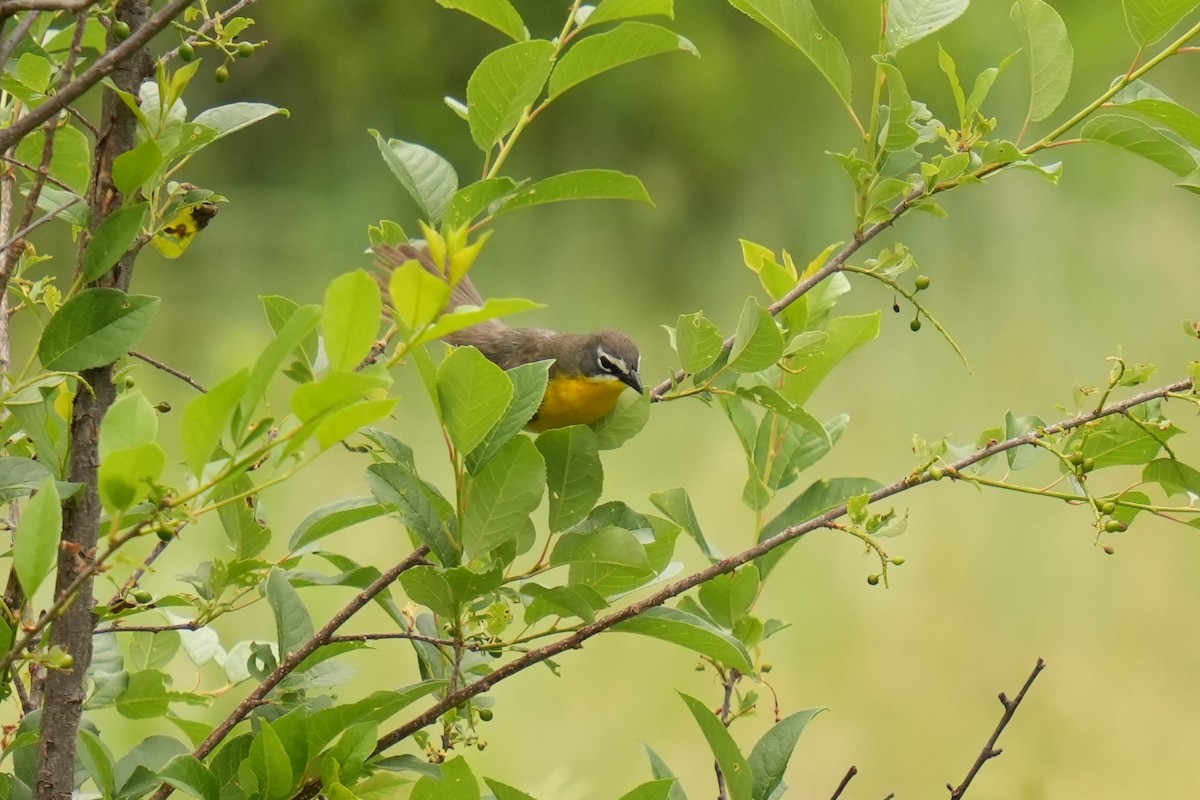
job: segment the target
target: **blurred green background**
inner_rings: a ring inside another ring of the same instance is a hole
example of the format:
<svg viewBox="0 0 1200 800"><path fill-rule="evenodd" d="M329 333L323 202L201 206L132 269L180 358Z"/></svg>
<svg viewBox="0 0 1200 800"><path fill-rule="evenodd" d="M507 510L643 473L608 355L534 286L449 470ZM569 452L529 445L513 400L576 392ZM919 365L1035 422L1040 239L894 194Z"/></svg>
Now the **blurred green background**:
<svg viewBox="0 0 1200 800"><path fill-rule="evenodd" d="M773 692L783 712L827 706L801 740L787 777L796 797L828 797L851 763L861 771L844 797L932 797L960 780L1000 716L997 691L1015 692L1040 655L1050 664L1002 740L1006 754L986 767L970 795L977 798L1188 796L1200 780L1194 751L1200 646L1195 630L1200 545L1194 530L1143 518L1104 555L1085 512L1048 501L943 483L901 496L911 524L890 550L907 558L887 590L865 583L877 566L848 535L815 533L790 552L763 596L759 611L794 623L766 645L773 669L757 715L734 726L746 750L770 723ZM739 237L790 250L802 263L851 233L850 188L829 152L856 147L854 130L822 80L801 56L718 0L679 0L675 27L697 45L702 58L674 54L628 67L574 90L532 126L509 163L510 175L538 177L578 167L613 167L642 177L656 206L595 202L537 209L503 218L474 275L484 294L531 297L548 305L523 322L573 330L618 326L640 340L648 383L674 368L663 326L699 308L729 330L756 280L740 263ZM1124 153L1084 144L1046 154L1067 161L1062 187L1055 188L1029 173L1015 173L945 196L948 220L913 214L879 242L906 241L934 282L924 297L968 353L969 372L928 326L916 335L879 285L859 280L843 311L884 310L884 334L835 373L810 404L820 418L847 410L852 424L838 448L780 501L819 476L864 475L889 483L913 469L912 435L970 441L1009 411L1059 419L1076 383L1100 383L1112 353L1163 365L1163 380L1180 378L1197 345L1180 334L1180 319L1199 316L1200 199L1172 187L1170 174ZM384 165L366 129L432 146L454 163L465 184L482 166L465 126L441 101L462 96L473 65L505 40L487 27L428 1L259 2L254 34L271 42L218 86L208 63L190 100L192 110L242 99L268 101L291 110L201 154L182 177L230 197L217 219L181 262L143 255L135 289L165 298L147 350L210 385L251 360L270 334L255 296L275 293L315 303L333 275L365 265L366 225L390 217L413 229L415 209ZM484 752L469 754L476 770L546 799L612 798L650 776L641 745L650 744L678 772L692 798L715 795L707 748L675 689L719 703L719 684L685 651L637 637L612 634L561 658L562 678L538 668L500 686ZM730 553L747 545L754 519L741 502L742 454L722 416L697 401L656 407L645 433L606 458L606 496L647 509L646 493L687 486L709 537ZM953 115L951 95L937 66L937 41L954 55L965 83L1021 46L1006 2L977 1L961 20L901 55L911 91L944 119ZM1063 110L1073 111L1101 92L1133 56L1118 0L1056 0L1075 44L1075 78ZM265 497L272 525L281 541L319 504L365 493L362 459L333 452L307 474ZM403 400L391 429L417 449L419 467L446 487L444 452L423 392L403 371L397 376ZM824 1L817 8L850 53L863 115L878 3ZM338 692L348 699L417 679L414 658L402 643L350 658L360 672ZM336 544L383 569L409 549L399 528L383 523L346 530ZM1027 77L1019 60L999 79L987 109L1012 137L1023 119ZM160 565L151 586L166 591L224 536L209 522ZM1153 81L1181 102L1200 105L1195 55L1170 62ZM557 33L567 2L518 1L535 36ZM152 398L183 406L191 390L145 367L136 372ZM265 607L254 622L220 621L224 644L271 630ZM348 597L342 589L306 590L316 617ZM376 614L354 624L356 630L389 629ZM701 560L681 539L680 556L692 567ZM1190 409L1179 406L1177 424L1193 428Z"/></svg>

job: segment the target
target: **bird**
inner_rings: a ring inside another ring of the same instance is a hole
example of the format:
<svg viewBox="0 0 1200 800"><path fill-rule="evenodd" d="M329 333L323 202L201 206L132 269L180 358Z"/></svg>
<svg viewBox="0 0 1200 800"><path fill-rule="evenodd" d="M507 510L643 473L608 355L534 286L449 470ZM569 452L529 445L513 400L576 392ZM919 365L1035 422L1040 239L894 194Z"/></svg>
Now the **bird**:
<svg viewBox="0 0 1200 800"><path fill-rule="evenodd" d="M597 422L611 412L625 389L629 388L640 394L645 393L639 373L641 360L639 348L631 338L618 330L606 329L583 334L563 333L544 328L512 327L496 318L444 336L443 340L454 346L473 346L490 361L505 370L529 363L551 360L547 388L537 411L525 428L533 432ZM375 249L378 280L385 291L391 271L410 260L416 260L430 273L444 280L449 278L435 263L427 249L407 243L396 245L376 245ZM469 277L463 276L452 289L446 311L466 305L483 307L484 300Z"/></svg>

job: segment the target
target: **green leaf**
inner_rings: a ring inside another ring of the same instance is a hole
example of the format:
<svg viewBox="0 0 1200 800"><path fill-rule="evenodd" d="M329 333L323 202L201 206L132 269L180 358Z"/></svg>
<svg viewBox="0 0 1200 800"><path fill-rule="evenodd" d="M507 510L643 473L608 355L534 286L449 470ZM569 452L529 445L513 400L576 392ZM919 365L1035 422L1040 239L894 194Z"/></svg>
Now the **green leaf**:
<svg viewBox="0 0 1200 800"><path fill-rule="evenodd" d="M895 65L882 61L875 57L886 78L888 90L889 109L886 132L883 143L884 149L890 152L897 153L912 147L917 143L919 135L912 123L914 114L912 99L902 74Z"/></svg>
<svg viewBox="0 0 1200 800"><path fill-rule="evenodd" d="M512 787L490 778L485 777L484 781L491 790L495 800L536 800L532 796Z"/></svg>
<svg viewBox="0 0 1200 800"><path fill-rule="evenodd" d="M158 413L139 389L122 393L107 411L101 424L98 446L100 458L102 462L109 454L127 448L149 443L155 440L158 429Z"/></svg>
<svg viewBox="0 0 1200 800"><path fill-rule="evenodd" d="M690 41L661 26L640 22L624 22L612 30L582 39L569 48L559 60L549 80L548 99L553 100L571 88L591 78L622 65L659 54L681 50L698 56L697 51Z"/></svg>
<svg viewBox="0 0 1200 800"><path fill-rule="evenodd" d="M715 553L704 536L686 489L676 488L667 491L651 494L648 499L670 520L681 527L696 543L703 554L712 561L715 557Z"/></svg>
<svg viewBox="0 0 1200 800"><path fill-rule="evenodd" d="M291 116L287 110L266 103L256 102L239 102L214 107L200 112L192 122L213 129L216 133L212 142L275 115ZM230 22L226 21L226 35L233 36L228 31Z"/></svg>
<svg viewBox="0 0 1200 800"><path fill-rule="evenodd" d="M162 151L156 139L147 139L134 148L119 155L113 161L112 174L114 185L124 194L132 194L141 188L158 170L163 165L164 159Z"/></svg>
<svg viewBox="0 0 1200 800"><path fill-rule="evenodd" d="M1200 0L1122 0L1128 27L1135 42L1141 47L1149 46L1160 40L1200 4Z"/></svg>
<svg viewBox="0 0 1200 800"><path fill-rule="evenodd" d="M298 594L289 581L285 572L280 569L272 569L267 577L265 591L267 600L273 612L275 618L279 656L281 660L297 650L314 635L313 623L309 614Z"/></svg>
<svg viewBox="0 0 1200 800"><path fill-rule="evenodd" d="M208 462L230 422L234 412L245 392L249 377L249 369L242 369L205 393L193 398L184 409L182 425L183 449L186 463L196 475L200 475Z"/></svg>
<svg viewBox="0 0 1200 800"><path fill-rule="evenodd" d="M1180 433L1180 429L1161 418L1161 403L1157 400L1131 408L1128 416L1110 416L1098 421L1095 426L1078 429L1068 440L1064 447L1064 453L1080 449L1086 458L1093 458L1095 470L1120 465L1143 465L1153 460L1167 440Z"/></svg>
<svg viewBox="0 0 1200 800"><path fill-rule="evenodd" d="M581 200L628 200L653 204L643 184L637 177L612 170L596 169L585 169L555 175L529 185L518 191L502 202L495 212L495 216L519 208L558 202Z"/></svg>
<svg viewBox="0 0 1200 800"><path fill-rule="evenodd" d="M370 498L361 497L336 502L322 507L309 514L299 525L289 541L289 551L296 551L340 530L380 516L388 512L388 507Z"/></svg>
<svg viewBox="0 0 1200 800"><path fill-rule="evenodd" d="M426 606L439 615L451 618L457 617L465 606L480 597L496 592L500 587L504 577L502 569L498 564L486 573L463 567L444 569L428 566L417 566L402 574L400 580L407 594L413 601Z"/></svg>
<svg viewBox="0 0 1200 800"><path fill-rule="evenodd" d="M1147 97L1135 99L1121 104L1122 108L1143 114L1163 124L1188 141L1193 147L1200 148L1200 115L1195 112L1169 100Z"/></svg>
<svg viewBox="0 0 1200 800"><path fill-rule="evenodd" d="M644 783L622 796L619 800L669 800L677 784L674 778L656 780Z"/></svg>
<svg viewBox="0 0 1200 800"><path fill-rule="evenodd" d="M577 617L587 623L595 621L595 612L606 607L608 603L598 592L586 585L546 587L530 582L524 582L520 589L522 600L525 604L524 621L528 626L548 616Z"/></svg>
<svg viewBox="0 0 1200 800"><path fill-rule="evenodd" d="M16 530L13 551L16 572L26 596L32 598L43 581L55 565L62 529L61 499L52 477L47 477L39 487L37 493L22 507Z"/></svg>
<svg viewBox="0 0 1200 800"><path fill-rule="evenodd" d="M603 450L616 449L639 433L648 421L650 413L650 394L640 395L631 391L626 391L619 397L616 405L610 413L589 426L596 435L598 449Z"/></svg>
<svg viewBox="0 0 1200 800"><path fill-rule="evenodd" d="M409 800L480 800L480 793L477 781L464 758L460 755L442 764L442 778L438 780L425 776L418 782L411 795Z"/></svg>
<svg viewBox="0 0 1200 800"><path fill-rule="evenodd" d="M840 43L822 24L809 0L728 0L732 6L765 27L781 39L799 50L808 57L830 84L844 104L849 104L851 99L851 74L848 59Z"/></svg>
<svg viewBox="0 0 1200 800"><path fill-rule="evenodd" d="M775 724L759 741L754 747L748 760L754 779L753 797L757 800L765 800L772 797L783 781L783 776L799 737L810 721L825 709L815 708L794 713Z"/></svg>
<svg viewBox="0 0 1200 800"><path fill-rule="evenodd" d="M85 192L90 181L91 150L88 138L78 129L69 125L59 126L53 141L53 153L49 167L49 176L67 185L75 194L80 195ZM23 138L16 148L14 155L17 160L30 165L40 165L45 143L45 132L41 128Z"/></svg>
<svg viewBox="0 0 1200 800"><path fill-rule="evenodd" d="M340 276L332 281L326 292L321 327L324 337L325 351L333 369L355 369L361 364L376 339L382 314L382 302L378 284L366 271L361 269Z"/></svg>
<svg viewBox="0 0 1200 800"><path fill-rule="evenodd" d="M730 800L753 800L754 796L753 792L754 780L749 763L741 753L728 730L717 716L701 701L688 695L680 693L704 735L724 776L729 793Z"/></svg>
<svg viewBox="0 0 1200 800"><path fill-rule="evenodd" d="M781 333L774 319L766 309L762 307L754 297L748 297L744 306L737 328L734 342L729 355L728 367L736 372L747 373L760 371L774 365L782 357L785 344Z"/></svg>
<svg viewBox="0 0 1200 800"><path fill-rule="evenodd" d="M517 183L507 176L502 176L478 181L457 190L450 202L445 215L445 227L449 230L455 230L474 221L476 217L485 212L493 205L513 192L517 187Z"/></svg>
<svg viewBox="0 0 1200 800"><path fill-rule="evenodd" d="M549 530L555 532L571 527L586 518L601 495L603 487L603 471L595 434L588 427L578 425L546 431L536 439L536 446L545 461L549 502Z"/></svg>
<svg viewBox="0 0 1200 800"><path fill-rule="evenodd" d="M401 322L410 331L418 331L435 320L444 310L449 300L452 289L444 279L431 274L415 260L409 260L394 269L389 279L389 294L397 321Z"/></svg>
<svg viewBox="0 0 1200 800"><path fill-rule="evenodd" d="M1065 96L1070 84L1073 60L1073 50L1065 25L1057 12L1042 0L1019 0L1012 6L1011 15L1018 27L1029 62L1030 92L1028 119L1035 122L1045 119L1057 108Z"/></svg>
<svg viewBox="0 0 1200 800"><path fill-rule="evenodd" d="M33 490L38 489L46 478L54 476L51 470L40 461L22 457L0 457L0 502L6 502L12 499L26 496Z"/></svg>
<svg viewBox="0 0 1200 800"><path fill-rule="evenodd" d="M1200 471L1188 465L1171 458L1155 459L1147 464L1143 470L1142 477L1143 481L1160 485L1168 497L1178 494L1188 493L1200 495Z"/></svg>
<svg viewBox="0 0 1200 800"><path fill-rule="evenodd" d="M683 370L688 373L697 373L712 365L722 351L723 339L716 325L703 316L700 312L679 315L675 332L675 343Z"/></svg>
<svg viewBox="0 0 1200 800"><path fill-rule="evenodd" d="M1140 119L1120 114L1105 114L1088 120L1084 125L1080 135L1082 139L1105 143L1119 147L1148 159L1182 177L1190 174L1198 169L1197 159L1188 149L1163 133Z"/></svg>
<svg viewBox="0 0 1200 800"><path fill-rule="evenodd" d="M332 411L320 421L316 428L315 434L319 447L324 450L344 440L367 426L390 415L398 402L398 398L381 398L372 400L364 400Z"/></svg>
<svg viewBox="0 0 1200 800"><path fill-rule="evenodd" d="M521 298L487 298L481 308L468 305L459 306L441 316L415 340L416 344L433 341L485 321L511 315L525 311L544 307L545 305Z"/></svg>
<svg viewBox="0 0 1200 800"><path fill-rule="evenodd" d="M269 725L262 725L257 734L252 739L249 754L246 763L257 781L257 795L265 800L282 800L291 794L294 786L294 775L287 751L275 730Z"/></svg>
<svg viewBox="0 0 1200 800"><path fill-rule="evenodd" d="M612 627L613 631L639 634L672 643L706 656L727 667L732 667L747 675L754 674L753 664L744 646L733 637L710 624L698 616L671 607L653 607L633 618L623 621Z"/></svg>
<svg viewBox="0 0 1200 800"><path fill-rule="evenodd" d="M512 542L530 525L529 517L540 503L546 480L545 464L533 442L526 437L517 437L506 443L475 475L467 477L463 490L462 544L468 558L482 557L499 546Z"/></svg>
<svg viewBox="0 0 1200 800"><path fill-rule="evenodd" d="M439 367L437 373L437 391L444 424L457 451L464 456L474 450L503 415L514 393L512 382L501 368L489 360L473 347L457 347L449 354Z"/></svg>
<svg viewBox="0 0 1200 800"><path fill-rule="evenodd" d="M370 130L371 135L376 139L379 148L389 168L416 203L429 222L435 225L439 223L458 186L458 178L452 166L438 154L423 146L393 138L385 140L378 131Z"/></svg>
<svg viewBox="0 0 1200 800"><path fill-rule="evenodd" d="M117 698L115 704L116 710L123 716L129 719L150 719L164 716L168 710L170 700L166 689L170 679L167 674L157 670L143 670L129 674L127 685L124 690Z"/></svg>
<svg viewBox="0 0 1200 800"><path fill-rule="evenodd" d="M103 505L108 512L125 511L145 499L160 477L166 463L166 453L156 441L109 453L100 466L98 480L99 495Z"/></svg>
<svg viewBox="0 0 1200 800"><path fill-rule="evenodd" d="M678 782L675 775L662 758L651 748L647 745L643 745L650 763L652 775L657 779L670 779L676 781L674 786L668 795L668 800L687 800L686 795L683 791Z"/></svg>
<svg viewBox="0 0 1200 800"><path fill-rule="evenodd" d="M130 644L130 656L127 664L131 670L156 669L167 666L178 651L181 643L181 633L169 630L157 632L136 632L131 635Z"/></svg>
<svg viewBox="0 0 1200 800"><path fill-rule="evenodd" d="M276 335L275 339L264 348L250 373L241 402L242 407L248 418L263 398L268 385L279 369L286 357L302 345L317 327L321 318L322 310L318 305L305 305L296 309Z"/></svg>
<svg viewBox="0 0 1200 800"><path fill-rule="evenodd" d="M114 793L113 757L104 744L91 730L81 726L77 732L77 755L86 772L92 779L97 789L103 797L111 797Z"/></svg>
<svg viewBox="0 0 1200 800"><path fill-rule="evenodd" d="M1046 427L1046 422L1036 415L1018 417L1007 411L1005 419L1005 438L1014 438ZM1041 454L1041 449L1035 447L1011 448L1006 453L1009 468L1013 470L1019 470L1029 467Z"/></svg>
<svg viewBox="0 0 1200 800"><path fill-rule="evenodd" d="M292 410L302 422L311 422L334 410L351 404L361 399L367 394L388 385L389 377L385 374L371 374L340 369L334 369L317 381L300 385L292 393L290 403Z"/></svg>
<svg viewBox="0 0 1200 800"><path fill-rule="evenodd" d="M665 16L673 19L673 0L602 0L584 19L580 25L581 29L621 19L645 16Z"/></svg>
<svg viewBox="0 0 1200 800"><path fill-rule="evenodd" d="M516 126L526 108L535 101L545 85L553 64L555 45L545 39L518 42L495 51L483 58L468 80L467 91L468 119L473 140L482 151L487 152Z"/></svg>
<svg viewBox="0 0 1200 800"><path fill-rule="evenodd" d="M790 527L804 523L844 503L850 498L867 494L882 487L878 482L863 478L836 478L817 481L810 485L773 519L763 527L758 539L759 543L769 539ZM793 540L758 558L755 562L764 581L770 572L796 540Z"/></svg>
<svg viewBox="0 0 1200 800"><path fill-rule="evenodd" d="M86 289L62 305L46 325L38 347L38 356L46 370L79 371L112 363L133 347L150 326L159 303L159 298L141 295L130 295L111 287Z"/></svg>
<svg viewBox="0 0 1200 800"><path fill-rule="evenodd" d="M959 78L954 60L938 42L938 60L940 68L947 76L956 104L960 127L965 127L972 122L966 116L966 97Z"/></svg>
<svg viewBox="0 0 1200 800"><path fill-rule="evenodd" d="M116 210L104 218L92 235L83 256L84 278L87 282L95 281L114 267L120 258L130 250L141 231L147 207L147 203L140 203Z"/></svg>
<svg viewBox="0 0 1200 800"><path fill-rule="evenodd" d="M503 415L466 459L466 466L472 474L476 473L500 448L521 431L536 413L543 399L548 381L548 369L552 362L548 360L524 364L507 371L513 387L513 395Z"/></svg>
<svg viewBox="0 0 1200 800"><path fill-rule="evenodd" d="M476 18L508 36L515 41L521 41L529 39L529 33L519 14L508 0L437 0L438 4L444 8L458 10Z"/></svg>
<svg viewBox="0 0 1200 800"><path fill-rule="evenodd" d="M748 614L757 598L760 585L758 570L753 564L748 564L731 573L720 575L702 584L698 591L698 599L713 620L722 628L731 629L744 617Z"/></svg>
<svg viewBox="0 0 1200 800"><path fill-rule="evenodd" d="M158 773L158 778L163 782L175 788L202 800L219 800L222 791L217 779L207 767L190 754L182 754L171 759Z"/></svg>
<svg viewBox="0 0 1200 800"><path fill-rule="evenodd" d="M965 12L968 6L969 0L891 0L888 11L886 42L889 52L896 52L924 38L951 23Z"/></svg>
<svg viewBox="0 0 1200 800"><path fill-rule="evenodd" d="M645 548L633 533L625 529L609 525L595 530L583 531L569 531L562 535L551 553L550 560L551 565L569 565L569 585L587 585L606 598L639 587L654 576Z"/></svg>
<svg viewBox="0 0 1200 800"><path fill-rule="evenodd" d="M454 534L455 515L453 507L430 485L421 480L409 467L400 464L380 463L367 468L366 481L374 496L380 503L395 507L397 516L422 543L427 544L445 567L458 563L460 549Z"/></svg>
<svg viewBox="0 0 1200 800"><path fill-rule="evenodd" d="M839 362L857 348L878 337L880 318L878 311L870 314L838 317L831 320L825 329L826 337L813 346L802 349L788 359L791 370L787 376L781 394L793 403L802 404L806 402L818 386Z"/></svg>

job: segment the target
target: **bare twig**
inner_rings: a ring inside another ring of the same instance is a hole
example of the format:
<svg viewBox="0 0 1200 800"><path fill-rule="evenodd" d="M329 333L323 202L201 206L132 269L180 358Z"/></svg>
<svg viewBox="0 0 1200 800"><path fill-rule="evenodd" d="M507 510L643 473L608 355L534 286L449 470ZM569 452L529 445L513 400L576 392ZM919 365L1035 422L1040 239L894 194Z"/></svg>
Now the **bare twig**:
<svg viewBox="0 0 1200 800"><path fill-rule="evenodd" d="M329 637L327 644L332 644L340 642L361 642L385 640L402 640L417 641L444 647L454 647L455 641L426 636L420 634L401 632L392 632L390 633L373 633L338 635ZM468 649L479 649L478 647L472 648L468 645Z"/></svg>
<svg viewBox="0 0 1200 800"><path fill-rule="evenodd" d="M147 570L162 553L173 539L165 541L159 540L151 551L145 558L142 563L117 591L107 605L113 606L128 594L138 583ZM184 525L180 525L176 530L181 530Z"/></svg>
<svg viewBox="0 0 1200 800"><path fill-rule="evenodd" d="M837 787L830 800L838 800L838 799L849 783L857 774L857 767L852 765L848 770Z"/></svg>
<svg viewBox="0 0 1200 800"><path fill-rule="evenodd" d="M95 4L98 0L5 0L0 3L0 16L8 16L21 11L57 11L80 12Z"/></svg>
<svg viewBox="0 0 1200 800"><path fill-rule="evenodd" d="M1004 692L999 693L999 699L1004 708L1004 712L998 724L963 780L957 787L947 784L951 800L957 800L963 796L975 777L986 762L1000 755L1002 750L995 747L997 740L1011 720L1030 687L1045 666L1044 659L1038 658L1034 667L1017 696L1010 700Z"/></svg>
<svg viewBox="0 0 1200 800"><path fill-rule="evenodd" d="M138 626L134 625L128 626L116 624L103 628L97 628L93 633L97 635L115 633L141 632L158 633L170 631L194 631L204 626L200 623L194 620L189 622L176 624L153 626Z"/></svg>
<svg viewBox="0 0 1200 800"><path fill-rule="evenodd" d="M848 512L844 502L811 519L789 527L749 548L666 586L655 593L576 629L574 633L554 642L529 651L481 678L448 694L414 718L380 738L374 752L378 754L436 721L445 712L482 693L511 676L566 651L579 648L587 640L720 575L725 574L815 530L829 527ZM1043 438L1072 430L1100 418L1122 413L1131 407L1192 389L1192 381L1184 380L1135 395L1123 401L1064 420L1041 429L989 445L945 467L944 474L952 477L960 471L997 454L1023 446L1032 446ZM909 475L868 495L868 503L875 503L934 480L929 471ZM306 784L291 800L307 800L320 792L322 784L317 780Z"/></svg>
<svg viewBox="0 0 1200 800"><path fill-rule="evenodd" d="M101 80L115 71L120 65L148 43L153 36L167 25L195 0L171 0L168 4L141 25L134 28L129 38L109 50L76 78L40 106L8 127L0 130L0 151L5 151L37 127L51 118Z"/></svg>
<svg viewBox="0 0 1200 800"><path fill-rule="evenodd" d="M311 638L285 658L274 671L225 718L196 749L193 754L196 759L203 759L219 745L234 727L254 709L263 703L269 693L307 658L328 642L337 629L398 578L400 574L415 566L427 563L425 557L430 550L426 545L415 550L357 594L348 604L341 609ZM150 800L165 800L173 791L173 787L163 783Z"/></svg>
<svg viewBox="0 0 1200 800"><path fill-rule="evenodd" d="M38 18L39 14L31 13L22 18L12 33L0 43L0 64L6 63L14 50L17 44L26 38ZM5 16L0 14L0 24L5 20Z"/></svg>
<svg viewBox="0 0 1200 800"><path fill-rule="evenodd" d="M141 352L130 350L129 355L143 361L148 364L181 380L194 388L201 393L206 393L207 389L193 378L185 373L176 369L165 363L157 360Z"/></svg>

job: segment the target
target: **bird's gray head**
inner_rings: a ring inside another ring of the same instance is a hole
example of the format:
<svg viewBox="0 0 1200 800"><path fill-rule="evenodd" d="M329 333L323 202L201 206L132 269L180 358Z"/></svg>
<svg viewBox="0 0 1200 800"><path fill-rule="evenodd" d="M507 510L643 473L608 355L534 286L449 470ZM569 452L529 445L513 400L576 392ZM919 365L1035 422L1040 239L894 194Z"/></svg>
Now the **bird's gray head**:
<svg viewBox="0 0 1200 800"><path fill-rule="evenodd" d="M614 330L602 330L589 335L587 343L588 356L594 359L588 371L597 375L610 376L624 383L639 393L644 392L639 374L640 366L640 352L636 344L625 334Z"/></svg>

